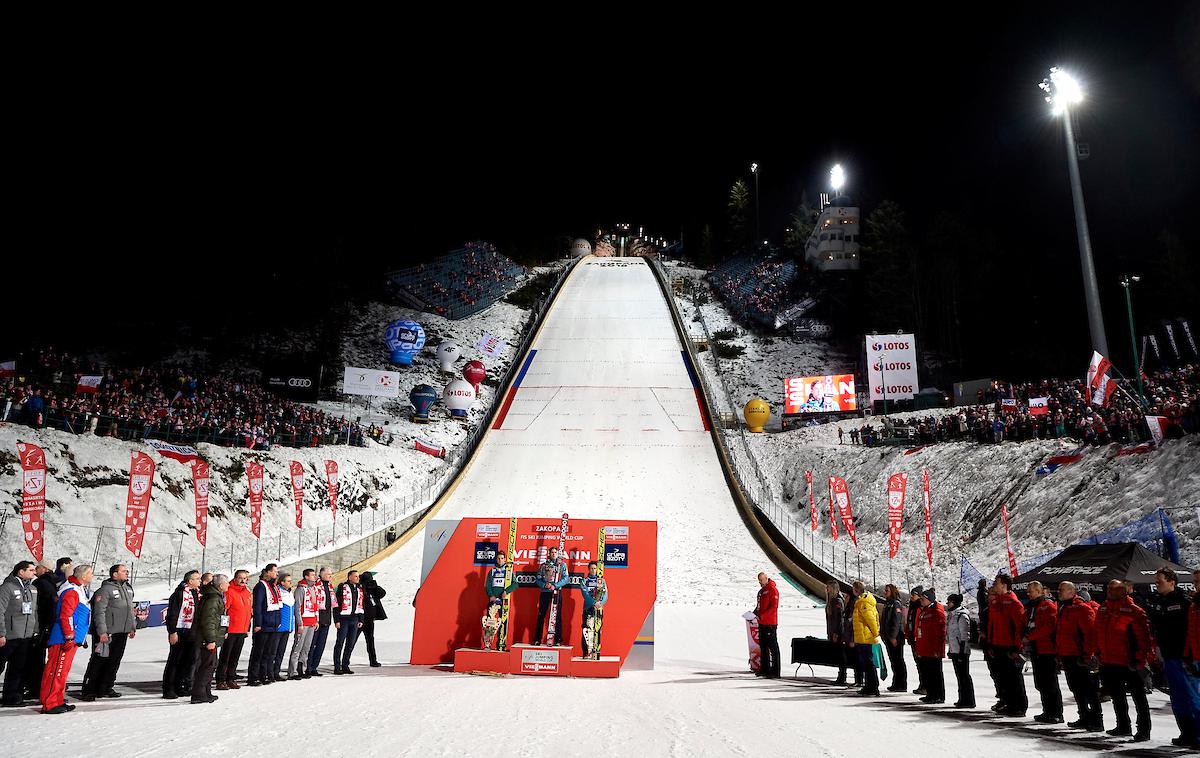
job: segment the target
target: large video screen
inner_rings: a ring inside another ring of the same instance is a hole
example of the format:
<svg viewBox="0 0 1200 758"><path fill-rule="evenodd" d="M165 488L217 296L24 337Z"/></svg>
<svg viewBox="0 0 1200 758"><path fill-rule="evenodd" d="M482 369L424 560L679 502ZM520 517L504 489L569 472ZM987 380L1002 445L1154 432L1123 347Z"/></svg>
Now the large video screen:
<svg viewBox="0 0 1200 758"><path fill-rule="evenodd" d="M785 414L818 413L856 410L856 398L854 378L852 374L842 374L811 377L792 377L785 379Z"/></svg>

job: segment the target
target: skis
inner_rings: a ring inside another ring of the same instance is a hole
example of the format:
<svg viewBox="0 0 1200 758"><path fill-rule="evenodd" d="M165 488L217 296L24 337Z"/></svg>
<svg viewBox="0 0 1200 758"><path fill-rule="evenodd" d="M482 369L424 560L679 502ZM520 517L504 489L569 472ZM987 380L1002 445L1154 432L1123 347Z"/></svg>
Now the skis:
<svg viewBox="0 0 1200 758"><path fill-rule="evenodd" d="M589 646L589 659L598 660L600 653L603 610L599 605L593 605L593 615L591 619L592 629L591 640ZM601 597L605 594L606 588L603 577L604 573L605 549L605 529L602 525L599 529L597 561L598 567L598 580L594 588L596 598Z"/></svg>
<svg viewBox="0 0 1200 758"><path fill-rule="evenodd" d="M514 559L516 545L517 517L510 517L509 539L505 578L505 588L509 587L512 582ZM502 595L502 603L500 615L499 637L497 649L501 651L507 650L507 641L508 621L510 609L510 598L507 592Z"/></svg>
<svg viewBox="0 0 1200 758"><path fill-rule="evenodd" d="M558 613L558 606L560 590L556 588L552 592L552 599L549 608L549 616L545 641L546 646L555 647L558 632L556 620ZM563 513L558 549L558 560L563 561L569 573L569 566L565 562L564 550L565 542L565 535L568 529L569 514ZM553 581L555 584L562 579L560 566L556 563Z"/></svg>

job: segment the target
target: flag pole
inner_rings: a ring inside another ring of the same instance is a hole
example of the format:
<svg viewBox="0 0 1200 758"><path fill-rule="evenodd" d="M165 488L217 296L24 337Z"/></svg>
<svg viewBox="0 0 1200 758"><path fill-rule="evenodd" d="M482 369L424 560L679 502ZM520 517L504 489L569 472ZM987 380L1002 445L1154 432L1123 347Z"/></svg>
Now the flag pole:
<svg viewBox="0 0 1200 758"><path fill-rule="evenodd" d="M1119 384L1115 384L1116 388L1122 392L1125 396L1135 403L1145 412L1148 408L1148 403L1143 399L1139 400L1133 396ZM1115 365L1110 364L1111 370L1124 382L1128 383L1129 381L1116 367Z"/></svg>

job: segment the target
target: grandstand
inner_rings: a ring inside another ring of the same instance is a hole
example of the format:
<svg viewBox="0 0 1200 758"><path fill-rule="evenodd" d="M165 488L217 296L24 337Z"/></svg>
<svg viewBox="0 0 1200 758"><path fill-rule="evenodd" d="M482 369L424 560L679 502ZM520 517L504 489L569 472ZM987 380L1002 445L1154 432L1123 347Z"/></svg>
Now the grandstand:
<svg viewBox="0 0 1200 758"><path fill-rule="evenodd" d="M466 318L484 310L506 295L526 274L526 270L498 252L494 245L486 242L473 242L431 261L386 273L385 289L389 295L410 306L454 320Z"/></svg>
<svg viewBox="0 0 1200 758"><path fill-rule="evenodd" d="M708 275L708 280L716 292L740 320L775 329L777 315L791 304L793 286L797 280L799 269L796 262L791 256L742 254L731 258Z"/></svg>

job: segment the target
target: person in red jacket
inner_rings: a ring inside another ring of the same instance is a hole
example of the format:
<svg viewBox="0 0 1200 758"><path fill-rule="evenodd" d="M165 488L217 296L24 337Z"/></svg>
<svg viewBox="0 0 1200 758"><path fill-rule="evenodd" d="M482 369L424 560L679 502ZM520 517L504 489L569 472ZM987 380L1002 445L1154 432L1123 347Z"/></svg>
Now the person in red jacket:
<svg viewBox="0 0 1200 758"><path fill-rule="evenodd" d="M226 615L228 616L228 631L225 642L221 648L215 678L217 690L235 690L241 688L236 682L236 672L243 646L250 629L252 605L252 594L247 586L248 570L237 570L225 594Z"/></svg>
<svg viewBox="0 0 1200 758"><path fill-rule="evenodd" d="M1132 734L1126 696L1127 691L1134 700L1137 716L1137 730L1133 741L1149 741L1151 725L1150 715L1142 673L1152 652L1152 643L1148 618L1145 611L1133 603L1124 585L1118 579L1108 582L1106 601L1097 614L1096 623L1096 637L1100 653L1101 679L1112 700L1117 723L1116 728L1106 731L1110 736L1128 736Z"/></svg>
<svg viewBox="0 0 1200 758"><path fill-rule="evenodd" d="M1056 636L1058 611L1056 604L1048 595L1040 581L1030 581L1027 590L1030 602L1026 611L1026 624L1025 643L1029 650L1033 664L1034 682L1042 701L1042 712L1033 718L1040 723L1063 723L1063 707L1061 690L1058 682Z"/></svg>
<svg viewBox="0 0 1200 758"><path fill-rule="evenodd" d="M757 604L754 612L759 624L759 638L762 655L760 673L765 678L780 678L780 654L777 634L779 595L776 583L762 571L757 575L760 588L757 597Z"/></svg>
<svg viewBox="0 0 1200 758"><path fill-rule="evenodd" d="M923 675L922 680L927 692L920 702L931 704L940 704L945 702L945 689L943 665L942 660L945 656L947 627L947 616L943 605L937 602L935 591L931 588L922 593L920 602L921 610L917 625L914 646Z"/></svg>
<svg viewBox="0 0 1200 758"><path fill-rule="evenodd" d="M1103 720L1099 697L1099 687L1091 668L1090 660L1096 654L1095 631L1095 610L1076 593L1076 586L1071 582L1065 581L1060 583L1058 590L1059 606L1055 639L1056 653L1063 669L1068 687L1075 697L1080 719L1067 725L1072 728L1081 728L1094 732L1103 731Z"/></svg>
<svg viewBox="0 0 1200 758"><path fill-rule="evenodd" d="M1023 675L1024 660L1021 656L1021 647L1025 622L1025 613L1022 603L1011 589L1012 580L1008 575L1001 573L996 576L991 589L993 599L990 603L987 636L989 646L987 654L992 657L996 671L998 703L991 710L1006 716L1022 717L1026 714L1028 702Z"/></svg>

